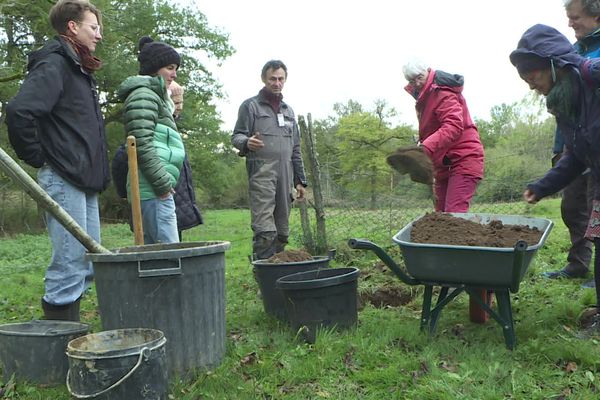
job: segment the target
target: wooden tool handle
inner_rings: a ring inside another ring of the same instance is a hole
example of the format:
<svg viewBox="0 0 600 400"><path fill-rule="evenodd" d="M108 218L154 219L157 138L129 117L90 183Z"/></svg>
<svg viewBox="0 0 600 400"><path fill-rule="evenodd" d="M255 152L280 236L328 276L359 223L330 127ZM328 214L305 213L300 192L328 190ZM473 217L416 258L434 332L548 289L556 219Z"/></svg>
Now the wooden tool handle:
<svg viewBox="0 0 600 400"><path fill-rule="evenodd" d="M89 252L94 253L111 253L106 249L97 242L81 228L75 220L55 201L19 166L4 150L0 148L0 168L9 176L44 209L48 212L83 245L84 245Z"/></svg>
<svg viewBox="0 0 600 400"><path fill-rule="evenodd" d="M144 243L143 227L142 222L141 204L139 182L136 141L134 136L131 135L127 137L127 146L128 162L130 182L130 189L133 226L134 230L135 242L136 245L143 245Z"/></svg>

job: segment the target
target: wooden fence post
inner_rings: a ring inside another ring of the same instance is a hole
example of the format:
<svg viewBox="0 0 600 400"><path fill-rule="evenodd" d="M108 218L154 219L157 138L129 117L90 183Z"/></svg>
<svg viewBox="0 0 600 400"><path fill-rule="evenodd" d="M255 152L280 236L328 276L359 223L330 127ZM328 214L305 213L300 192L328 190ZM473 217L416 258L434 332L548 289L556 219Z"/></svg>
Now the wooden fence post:
<svg viewBox="0 0 600 400"><path fill-rule="evenodd" d="M315 210L316 220L316 233L315 254L324 254L328 249L325 218L325 213L322 190L320 168L318 163L317 154L315 146L315 138L312 129L312 118L310 113L307 115L308 125L303 116L299 116L299 125L305 152L308 157L308 163L305 165L308 170L310 177L309 184L313 191L314 204L311 204Z"/></svg>

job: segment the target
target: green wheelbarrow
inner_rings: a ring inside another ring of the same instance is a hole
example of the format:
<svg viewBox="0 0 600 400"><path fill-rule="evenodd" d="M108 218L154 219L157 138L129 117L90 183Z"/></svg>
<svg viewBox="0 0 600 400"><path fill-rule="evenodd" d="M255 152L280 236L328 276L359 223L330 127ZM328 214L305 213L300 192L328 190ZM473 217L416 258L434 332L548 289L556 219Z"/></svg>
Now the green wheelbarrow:
<svg viewBox="0 0 600 400"><path fill-rule="evenodd" d="M507 215L470 213L450 213L456 217L463 218L482 224L488 224L492 221L499 220L505 225L523 225L541 230L542 235L538 243L531 245L519 240L513 247L488 247L411 243L411 230L416 219L407 225L393 237L393 241L399 245L403 256L406 272L381 248L368 240L360 239L350 239L348 243L352 249L371 250L407 285L424 285L423 304L420 325L421 330L428 330L429 334L433 334L442 309L462 292L468 293L502 328L507 349L514 349L516 345L516 338L510 297L510 293L517 293L521 282L537 250L543 245L554 223L547 219ZM482 289L493 290L497 300L497 310L492 309L482 298L480 294ZM436 303L432 307L433 287L440 287L439 295Z"/></svg>

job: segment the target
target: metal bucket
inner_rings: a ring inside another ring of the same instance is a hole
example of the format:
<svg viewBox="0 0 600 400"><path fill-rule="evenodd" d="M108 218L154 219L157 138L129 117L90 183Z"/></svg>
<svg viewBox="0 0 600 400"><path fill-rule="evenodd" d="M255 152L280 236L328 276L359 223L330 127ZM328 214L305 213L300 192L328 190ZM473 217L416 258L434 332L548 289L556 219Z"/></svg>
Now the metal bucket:
<svg viewBox="0 0 600 400"><path fill-rule="evenodd" d="M68 342L89 332L89 325L76 322L52 320L34 320L29 322L5 324L0 325L0 364L2 368L4 382L8 381L13 373L17 379L45 386L64 384L68 369L68 360L65 354Z"/></svg>
<svg viewBox="0 0 600 400"><path fill-rule="evenodd" d="M165 347L166 340L163 333L159 330L138 328L106 331L88 335L75 339L68 343L67 352L69 367L66 383L69 393L77 399L129 400L135 399L162 400L168 399L168 377Z"/></svg>

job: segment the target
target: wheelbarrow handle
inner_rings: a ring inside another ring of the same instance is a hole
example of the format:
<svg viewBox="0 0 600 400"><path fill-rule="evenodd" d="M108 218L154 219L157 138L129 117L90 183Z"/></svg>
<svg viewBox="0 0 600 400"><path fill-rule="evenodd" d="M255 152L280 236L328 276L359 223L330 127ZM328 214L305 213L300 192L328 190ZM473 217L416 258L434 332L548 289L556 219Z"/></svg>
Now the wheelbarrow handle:
<svg viewBox="0 0 600 400"><path fill-rule="evenodd" d="M516 242L514 249L514 254L512 270L512 280L510 290L513 293L518 293L519 289L521 278L520 274L523 268L523 264L525 261L525 254L528 246L526 242L522 240Z"/></svg>
<svg viewBox="0 0 600 400"><path fill-rule="evenodd" d="M409 285L417 285L421 283L419 281L407 275L383 249L377 245L368 240L362 239L357 239L353 238L348 241L349 247L353 249L370 250L374 252L380 260L384 262L403 282Z"/></svg>

